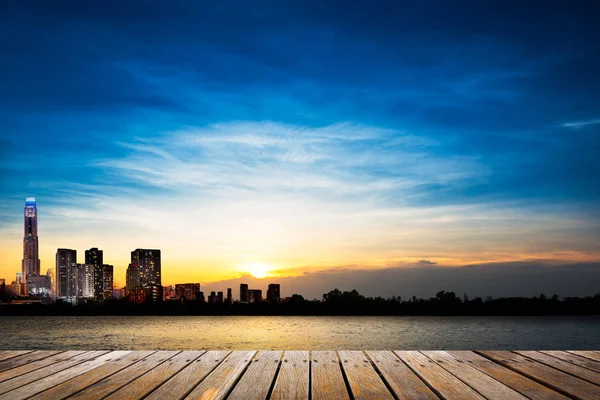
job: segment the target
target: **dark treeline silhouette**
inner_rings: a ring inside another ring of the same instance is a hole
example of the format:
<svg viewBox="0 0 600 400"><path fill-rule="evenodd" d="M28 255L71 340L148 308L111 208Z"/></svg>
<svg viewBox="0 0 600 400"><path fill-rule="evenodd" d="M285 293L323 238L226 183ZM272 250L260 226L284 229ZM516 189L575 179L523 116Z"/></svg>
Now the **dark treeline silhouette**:
<svg viewBox="0 0 600 400"><path fill-rule="evenodd" d="M427 299L418 299L414 296L407 300L395 296L390 298L374 297L365 297L355 290L349 291L342 291L335 289L323 295L323 300L307 300L297 293L280 304L270 304L265 302L250 304L232 303L210 304L182 299L155 303L133 304L126 299L112 300L101 303L90 302L85 304L73 305L59 301L52 304L12 304L8 303L0 305L0 315L482 315L600 315L600 293L592 297L571 297L560 299L555 295L547 298L544 294L531 298L514 297L483 301L480 297L464 301L453 292L441 291L434 297Z"/></svg>

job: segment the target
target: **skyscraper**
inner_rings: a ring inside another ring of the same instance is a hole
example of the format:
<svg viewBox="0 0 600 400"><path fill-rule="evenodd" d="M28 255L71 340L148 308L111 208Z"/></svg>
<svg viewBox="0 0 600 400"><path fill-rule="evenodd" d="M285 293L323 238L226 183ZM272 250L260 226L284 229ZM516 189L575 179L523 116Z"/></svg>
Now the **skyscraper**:
<svg viewBox="0 0 600 400"><path fill-rule="evenodd" d="M55 278L56 284L56 298L71 301L76 298L77 280L77 273L76 250L66 249L58 249L56 255L56 274Z"/></svg>
<svg viewBox="0 0 600 400"><path fill-rule="evenodd" d="M113 298L114 269L113 265L104 264L102 265L103 277L103 300L108 300Z"/></svg>
<svg viewBox="0 0 600 400"><path fill-rule="evenodd" d="M76 285L77 289L77 297L82 298L94 298L94 269L95 269L93 264L77 264L77 281Z"/></svg>
<svg viewBox="0 0 600 400"><path fill-rule="evenodd" d="M232 290L231 288L227 288L227 298L226 302L229 304L232 304L233 302L232 294Z"/></svg>
<svg viewBox="0 0 600 400"><path fill-rule="evenodd" d="M241 283L243 284L240 284L240 302L243 303L247 303L249 302L248 291L248 286L249 285Z"/></svg>
<svg viewBox="0 0 600 400"><path fill-rule="evenodd" d="M139 287L145 287L154 285L161 286L161 254L160 250L152 249L136 249L131 254L131 264L138 268L134 268L135 273L139 274Z"/></svg>
<svg viewBox="0 0 600 400"><path fill-rule="evenodd" d="M178 299L184 298L190 301L195 301L199 295L200 289L200 283L188 283L184 284L175 284L175 294Z"/></svg>
<svg viewBox="0 0 600 400"><path fill-rule="evenodd" d="M93 265L93 290L95 299L99 301L103 300L104 289L103 274L103 251L96 248L92 248L85 251L85 264Z"/></svg>
<svg viewBox="0 0 600 400"><path fill-rule="evenodd" d="M140 287L140 281L139 266L135 264L130 263L126 271L126 295L127 295Z"/></svg>
<svg viewBox="0 0 600 400"><path fill-rule="evenodd" d="M267 298L268 303L277 304L280 302L280 284L270 284L268 285Z"/></svg>
<svg viewBox="0 0 600 400"><path fill-rule="evenodd" d="M39 247L37 221L37 211L36 200L32 196L25 199L24 216L24 232L23 249L22 272L22 294L27 296L28 292L26 286L27 278L30 276L38 276L40 272Z"/></svg>

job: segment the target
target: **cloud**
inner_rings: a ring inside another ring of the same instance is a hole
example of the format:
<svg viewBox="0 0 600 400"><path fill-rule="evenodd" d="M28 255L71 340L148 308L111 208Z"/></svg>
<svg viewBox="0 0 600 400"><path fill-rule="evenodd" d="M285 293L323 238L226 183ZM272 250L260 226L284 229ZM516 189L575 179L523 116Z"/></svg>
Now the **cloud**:
<svg viewBox="0 0 600 400"><path fill-rule="evenodd" d="M581 128L588 127L588 126L600 124L600 119L593 119L584 121L569 122L562 124L563 127L570 128L578 129Z"/></svg>

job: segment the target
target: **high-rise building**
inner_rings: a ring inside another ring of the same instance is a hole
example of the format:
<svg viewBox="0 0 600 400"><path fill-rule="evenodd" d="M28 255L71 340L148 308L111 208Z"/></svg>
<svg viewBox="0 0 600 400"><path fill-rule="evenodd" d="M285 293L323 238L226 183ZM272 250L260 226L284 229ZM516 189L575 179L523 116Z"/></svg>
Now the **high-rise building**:
<svg viewBox="0 0 600 400"><path fill-rule="evenodd" d="M103 290L103 300L107 300L112 299L114 295L113 291L114 281L114 269L113 265L103 264L102 267L102 274L103 280L102 284Z"/></svg>
<svg viewBox="0 0 600 400"><path fill-rule="evenodd" d="M232 294L232 290L231 288L227 288L227 301L225 301L229 304L232 304L233 302Z"/></svg>
<svg viewBox="0 0 600 400"><path fill-rule="evenodd" d="M224 299L223 292L221 291L220 290L217 294L216 302L220 304L222 304Z"/></svg>
<svg viewBox="0 0 600 400"><path fill-rule="evenodd" d="M154 249L136 249L131 254L131 264L137 267L134 271L139 275L139 287L144 287L154 285L162 286L161 279L161 251Z"/></svg>
<svg viewBox="0 0 600 400"><path fill-rule="evenodd" d="M76 292L78 298L95 298L94 287L94 276L95 266L92 264L77 264L77 273Z"/></svg>
<svg viewBox="0 0 600 400"><path fill-rule="evenodd" d="M92 248L85 251L85 264L94 265L93 288L94 293L93 297L98 301L102 301L104 294L103 266L103 251L96 248Z"/></svg>
<svg viewBox="0 0 600 400"><path fill-rule="evenodd" d="M211 292L208 299L208 303L214 304L216 301L216 293L213 291L211 291Z"/></svg>
<svg viewBox="0 0 600 400"><path fill-rule="evenodd" d="M126 271L126 285L125 287L126 291L126 295L127 295L136 289L140 288L140 281L139 266L135 264L130 263Z"/></svg>
<svg viewBox="0 0 600 400"><path fill-rule="evenodd" d="M247 303L249 302L248 291L248 286L249 285L241 283L243 284L240 284L240 302L243 303Z"/></svg>
<svg viewBox="0 0 600 400"><path fill-rule="evenodd" d="M251 303L255 303L262 302L262 290L256 289L252 289L248 290L248 302Z"/></svg>
<svg viewBox="0 0 600 400"><path fill-rule="evenodd" d="M61 299L69 301L73 301L77 295L76 288L77 290L77 271L76 250L66 249L58 249L56 255L56 276L55 274L56 287L55 291L57 299Z"/></svg>
<svg viewBox="0 0 600 400"><path fill-rule="evenodd" d="M270 284L268 285L267 298L267 302L274 304L278 304L280 301L280 284Z"/></svg>
<svg viewBox="0 0 600 400"><path fill-rule="evenodd" d="M200 283L186 283L184 284L175 284L175 294L178 299L185 298L186 300L193 301L197 300L199 295L200 289Z"/></svg>
<svg viewBox="0 0 600 400"><path fill-rule="evenodd" d="M37 211L36 200L32 196L25 199L24 216L24 230L23 249L22 272L22 294L27 296L28 292L26 286L27 278L30 276L40 276L39 245L38 236Z"/></svg>

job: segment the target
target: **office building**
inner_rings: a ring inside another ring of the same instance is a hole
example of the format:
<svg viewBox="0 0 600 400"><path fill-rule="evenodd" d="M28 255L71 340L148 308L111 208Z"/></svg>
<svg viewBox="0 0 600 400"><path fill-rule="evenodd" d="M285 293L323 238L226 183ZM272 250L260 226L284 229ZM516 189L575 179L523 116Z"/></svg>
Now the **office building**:
<svg viewBox="0 0 600 400"><path fill-rule="evenodd" d="M85 298L87 299L95 297L94 284L94 278L95 266L91 264L77 264L77 273L76 292L78 298Z"/></svg>
<svg viewBox="0 0 600 400"><path fill-rule="evenodd" d="M140 281L139 266L134 264L130 263L126 271L126 285L125 287L126 291L126 295L127 295L134 290L140 288Z"/></svg>
<svg viewBox="0 0 600 400"><path fill-rule="evenodd" d="M131 254L131 263L136 267L135 271L139 276L139 286L144 287L154 285L162 286L161 279L161 254L160 250L152 249L136 249Z"/></svg>
<svg viewBox="0 0 600 400"><path fill-rule="evenodd" d="M248 286L249 285L241 283L243 284L240 284L240 302L243 303L247 303L249 302L248 291Z"/></svg>
<svg viewBox="0 0 600 400"><path fill-rule="evenodd" d="M224 299L223 294L222 290L221 292L220 290L217 294L216 302L220 304L222 304Z"/></svg>
<svg viewBox="0 0 600 400"><path fill-rule="evenodd" d="M28 291L26 287L27 277L30 276L40 276L39 246L38 233L38 216L37 212L36 199L32 197L28 197L25 201L24 214L24 233L23 246L22 273L22 278L20 282L22 285L21 295L27 295Z"/></svg>
<svg viewBox="0 0 600 400"><path fill-rule="evenodd" d="M200 283L186 283L184 284L175 284L175 296L179 299L183 298L189 301L193 301L197 300L199 295L200 289Z"/></svg>
<svg viewBox="0 0 600 400"><path fill-rule="evenodd" d="M42 276L35 275L31 275L27 277L26 286L29 294L40 297L50 296L52 292L52 284L50 276L46 275L40 275Z"/></svg>
<svg viewBox="0 0 600 400"><path fill-rule="evenodd" d="M262 290L255 289L252 289L248 290L248 302L251 303L257 303L262 301Z"/></svg>
<svg viewBox="0 0 600 400"><path fill-rule="evenodd" d="M267 302L271 303L272 304L278 304L280 301L280 284L270 284L268 285L267 298Z"/></svg>
<svg viewBox="0 0 600 400"><path fill-rule="evenodd" d="M85 251L85 264L92 265L94 270L93 283L93 290L94 294L93 297L98 301L102 301L104 297L104 291L103 268L103 251L96 248L92 248Z"/></svg>
<svg viewBox="0 0 600 400"><path fill-rule="evenodd" d="M76 289L77 287L77 271L76 250L66 249L58 249L56 255L56 276L55 274L56 286L55 291L57 299L61 299L67 301L74 301L77 295Z"/></svg>
<svg viewBox="0 0 600 400"><path fill-rule="evenodd" d="M102 267L102 274L103 300L108 300L114 298L114 269L113 265L103 264Z"/></svg>
<svg viewBox="0 0 600 400"><path fill-rule="evenodd" d="M227 304L232 304L233 302L232 294L232 290L231 288L227 288Z"/></svg>

